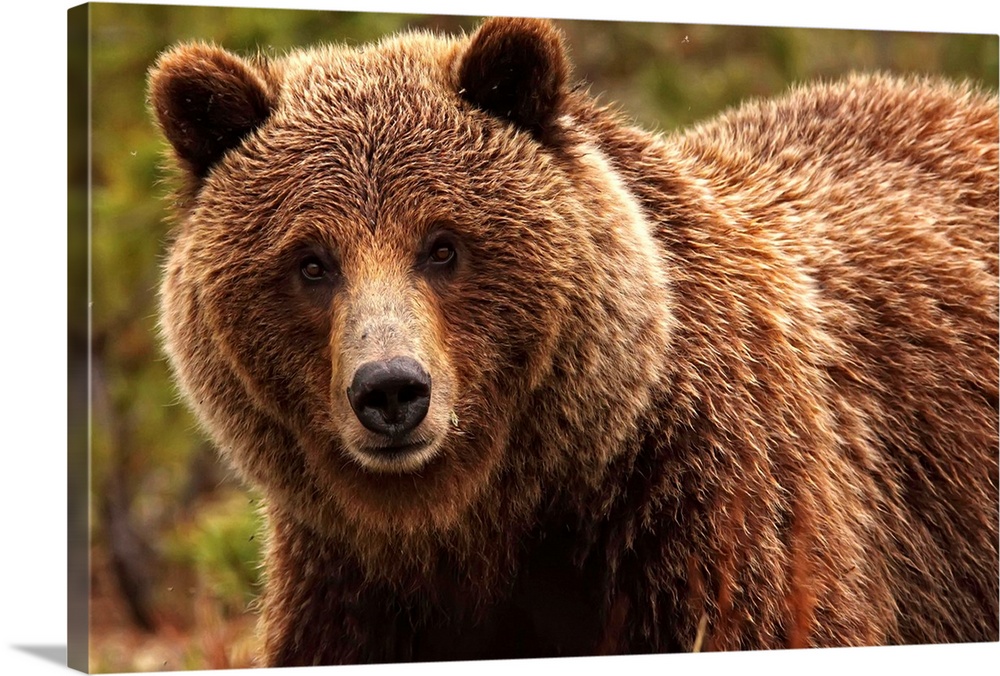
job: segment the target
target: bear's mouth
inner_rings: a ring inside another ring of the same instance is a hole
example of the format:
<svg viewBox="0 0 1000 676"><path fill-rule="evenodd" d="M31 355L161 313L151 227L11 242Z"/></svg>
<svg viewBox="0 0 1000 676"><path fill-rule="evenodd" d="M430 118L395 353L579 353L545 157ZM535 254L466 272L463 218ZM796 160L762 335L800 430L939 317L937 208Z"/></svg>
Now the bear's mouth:
<svg viewBox="0 0 1000 676"><path fill-rule="evenodd" d="M417 469L425 464L434 454L434 444L426 439L417 441L390 443L382 445L369 445L358 448L354 455L366 468L379 472L404 472Z"/></svg>
<svg viewBox="0 0 1000 676"><path fill-rule="evenodd" d="M408 455L420 451L428 446L430 442L423 440L410 442L391 444L383 446L371 446L363 448L362 452L380 459L390 459Z"/></svg>

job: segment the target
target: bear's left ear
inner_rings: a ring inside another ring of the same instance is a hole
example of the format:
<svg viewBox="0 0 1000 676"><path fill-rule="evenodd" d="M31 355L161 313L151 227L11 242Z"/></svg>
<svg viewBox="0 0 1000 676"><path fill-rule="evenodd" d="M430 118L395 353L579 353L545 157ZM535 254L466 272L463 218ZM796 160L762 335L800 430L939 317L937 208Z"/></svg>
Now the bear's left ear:
<svg viewBox="0 0 1000 676"><path fill-rule="evenodd" d="M562 35L549 21L523 18L495 18L486 20L474 35L459 64L459 86L462 97L484 111L508 120L531 133L538 139L543 139L558 117L570 69Z"/></svg>
<svg viewBox="0 0 1000 676"><path fill-rule="evenodd" d="M274 99L260 70L252 63L218 47L197 43L182 45L164 53L149 73L149 98L152 109L165 136L172 146L180 163L199 183L225 152L241 143L244 138L268 118L274 105Z"/></svg>

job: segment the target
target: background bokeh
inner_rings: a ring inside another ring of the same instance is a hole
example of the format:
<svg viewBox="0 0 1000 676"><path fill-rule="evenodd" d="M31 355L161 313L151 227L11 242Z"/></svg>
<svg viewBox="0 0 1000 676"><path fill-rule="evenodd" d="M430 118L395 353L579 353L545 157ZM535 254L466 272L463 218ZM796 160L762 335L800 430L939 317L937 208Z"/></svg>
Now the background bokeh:
<svg viewBox="0 0 1000 676"><path fill-rule="evenodd" d="M70 92L91 96L90 155L71 156L70 178L90 176L91 194L71 193L70 213L89 214L92 304L89 330L83 313L69 314L71 363L86 364L87 335L90 330L91 462L90 666L93 671L118 672L251 666L255 647L253 601L259 590L261 537L256 495L244 489L217 461L213 450L175 394L157 337L156 292L170 224L166 221L169 172L162 167L165 148L145 107L145 73L161 51L178 40L208 40L242 53L279 54L293 47L332 41L359 44L408 27L450 32L474 30L479 18L255 9L97 4L90 6L90 73L85 59L69 60ZM751 97L773 95L797 81L836 77L852 70L934 73L976 81L996 91L998 76L998 36L577 21L558 21L567 36L578 76L606 101L615 101L641 125L668 133ZM70 307L86 304L86 286L70 282ZM87 238L70 236L70 257L86 256ZM85 460L73 457L70 474L86 473Z"/></svg>

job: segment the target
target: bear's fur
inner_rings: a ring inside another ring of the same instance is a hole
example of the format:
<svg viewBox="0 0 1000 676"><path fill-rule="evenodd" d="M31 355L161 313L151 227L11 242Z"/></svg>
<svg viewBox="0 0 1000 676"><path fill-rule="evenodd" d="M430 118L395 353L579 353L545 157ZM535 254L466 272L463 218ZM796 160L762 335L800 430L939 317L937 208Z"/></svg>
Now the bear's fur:
<svg viewBox="0 0 1000 676"><path fill-rule="evenodd" d="M181 169L176 230L161 290L166 348L183 391L229 461L267 497L269 535L262 629L267 665L998 640L998 105L996 96L934 80L864 76L795 90L777 101L752 103L681 135L660 137L635 128L573 84L561 34L546 22L498 18L465 39L406 33L360 49L321 47L274 59L244 59L207 44L181 45L163 55L150 74L150 103ZM405 438L373 432L352 410L360 364L408 357L430 376L426 416Z"/></svg>

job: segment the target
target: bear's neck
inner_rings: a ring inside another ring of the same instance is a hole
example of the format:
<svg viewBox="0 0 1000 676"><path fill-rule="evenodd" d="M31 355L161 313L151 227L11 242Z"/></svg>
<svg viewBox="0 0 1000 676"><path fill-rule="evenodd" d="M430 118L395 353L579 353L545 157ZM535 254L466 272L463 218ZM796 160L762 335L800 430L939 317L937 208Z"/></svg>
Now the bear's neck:
<svg viewBox="0 0 1000 676"><path fill-rule="evenodd" d="M548 485L538 487L539 494L568 493L587 494L603 484L610 465L622 456L633 456L641 446L643 422L652 413L651 406L667 380L668 358L674 320L670 309L674 306L666 257L657 237L658 215L650 213L639 201L620 165L626 154L635 155L624 162L638 161L643 149L654 143L654 137L610 138L601 123L609 129L620 128L607 123L599 110L580 111L581 117L594 116L586 125L577 125L576 147L562 159L582 198L578 212L591 221L577 224L588 240L580 249L597 253L573 260L573 284L567 285L564 306L569 310L559 317L560 333L554 338L546 368L533 369L535 382L525 383L524 391L528 391L506 454L520 479L548 481Z"/></svg>

